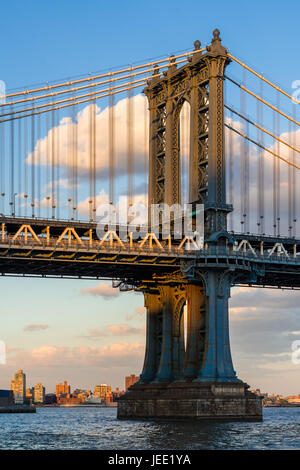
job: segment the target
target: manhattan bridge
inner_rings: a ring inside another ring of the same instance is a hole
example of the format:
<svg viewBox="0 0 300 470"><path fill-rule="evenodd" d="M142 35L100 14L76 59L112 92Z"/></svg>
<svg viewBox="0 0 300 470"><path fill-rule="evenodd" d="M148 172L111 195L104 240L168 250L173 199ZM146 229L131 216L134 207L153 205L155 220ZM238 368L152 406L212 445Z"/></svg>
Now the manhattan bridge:
<svg viewBox="0 0 300 470"><path fill-rule="evenodd" d="M140 379L118 402L118 418L184 418L261 419L261 402L236 375L231 358L228 318L228 303L232 286L242 286L298 289L300 285L299 207L296 201L299 182L300 122L297 117L298 100L273 81L229 52L222 44L217 28L210 44L203 48L197 39L194 49L84 76L7 91L0 101L0 271L3 276L21 276L112 280L114 287L123 291L134 290L143 293L147 315L145 360ZM102 204L131 207L137 203L150 205L202 204L204 208L204 243L199 247L192 236L175 237L172 222L167 238L152 231L150 211L146 229L138 239L129 230L126 237L121 236L121 222L113 228L103 222L101 238L97 229L97 207ZM185 326L183 310L187 306L187 320Z"/></svg>

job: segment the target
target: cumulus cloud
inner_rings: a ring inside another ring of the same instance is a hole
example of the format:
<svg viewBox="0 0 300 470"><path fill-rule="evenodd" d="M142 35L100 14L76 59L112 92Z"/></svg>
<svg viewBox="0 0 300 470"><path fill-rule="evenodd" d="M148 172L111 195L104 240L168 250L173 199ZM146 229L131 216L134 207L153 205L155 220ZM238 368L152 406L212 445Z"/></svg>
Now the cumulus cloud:
<svg viewBox="0 0 300 470"><path fill-rule="evenodd" d="M29 324L25 326L24 329L25 332L33 332L48 329L49 327L49 325L45 324Z"/></svg>
<svg viewBox="0 0 300 470"><path fill-rule="evenodd" d="M100 296L107 300L111 298L115 298L119 296L120 294L119 290L116 288L114 288L110 285L105 282L100 282L97 286L84 289L81 290L81 294L85 295L89 295Z"/></svg>
<svg viewBox="0 0 300 470"><path fill-rule="evenodd" d="M79 175L88 175L90 160L90 133L89 131L91 111L95 112L96 120L96 168L98 177L107 177L108 173L109 162L108 158L109 152L109 108L102 109L98 106L91 103L78 112L74 121L69 117L65 117L60 121L59 125L50 129L45 137L37 142L33 153L29 154L27 161L30 164L34 162L40 161L42 165L47 165L47 160L51 162L52 148L52 143L59 137L59 157L60 166L69 169L73 167L73 158L70 157L73 151L73 147L76 137L77 143L77 166ZM135 173L144 172L144 157L146 150L148 138L146 134L148 126L144 123L145 116L146 96L139 94L130 98L132 101L134 119L133 120L132 128L134 139L135 161ZM114 107L114 116L115 132L118 137L115 141L116 167L116 174L120 174L127 170L127 114L128 98L119 100Z"/></svg>
<svg viewBox="0 0 300 470"><path fill-rule="evenodd" d="M10 363L21 364L24 369L37 367L44 368L83 367L88 367L115 368L127 366L129 362L134 363L134 360L141 359L144 353L144 343L136 342L121 342L99 347L76 346L72 347L49 345L44 345L33 349L18 351L14 355L10 354Z"/></svg>

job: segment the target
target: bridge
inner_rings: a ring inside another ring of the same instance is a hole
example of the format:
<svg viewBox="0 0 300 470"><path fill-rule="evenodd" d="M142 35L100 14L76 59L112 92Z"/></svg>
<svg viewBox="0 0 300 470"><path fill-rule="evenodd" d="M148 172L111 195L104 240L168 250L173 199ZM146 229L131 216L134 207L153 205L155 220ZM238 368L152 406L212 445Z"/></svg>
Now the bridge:
<svg viewBox="0 0 300 470"><path fill-rule="evenodd" d="M1 158L0 163L0 274L8 276L108 279L122 291L135 290L143 293L147 310L146 348L144 365L139 381L118 402L118 417L127 419L144 418L210 418L259 420L262 416L260 399L248 391L249 386L237 377L232 363L229 338L228 305L231 287L236 285L300 289L300 240L297 236L298 210L296 190L299 183L297 106L299 102L279 86L230 53L222 44L219 31L215 29L211 44L203 48L199 41L195 41L193 50L75 79L11 91L6 94L0 105ZM181 230L187 211L190 216L190 231ZM183 313L185 304L187 308L186 346ZM166 207L170 209L167 230L163 213ZM155 222L152 207L159 211ZM200 213L202 225L195 227ZM141 218L141 205L147 210Z"/></svg>

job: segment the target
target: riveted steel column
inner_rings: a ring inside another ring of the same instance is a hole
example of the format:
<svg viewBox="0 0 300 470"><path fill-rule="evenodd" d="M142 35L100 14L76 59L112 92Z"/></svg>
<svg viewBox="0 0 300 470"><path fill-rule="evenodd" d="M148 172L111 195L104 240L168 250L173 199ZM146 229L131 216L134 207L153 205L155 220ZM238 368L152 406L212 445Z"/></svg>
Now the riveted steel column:
<svg viewBox="0 0 300 470"><path fill-rule="evenodd" d="M203 360L196 381L211 382L219 381L220 382L235 382L239 381L236 377L231 358L229 340L228 311L228 301L230 290L230 276L225 273L211 271L206 274L206 280L207 288L206 292L207 298L206 325L206 329L205 346Z"/></svg>
<svg viewBox="0 0 300 470"><path fill-rule="evenodd" d="M185 296L181 296L175 303L173 310L173 371L174 381L182 380L183 376L183 371L185 351L184 346L184 317L183 310L185 302L186 301Z"/></svg>
<svg viewBox="0 0 300 470"><path fill-rule="evenodd" d="M230 275L224 273L219 282L219 286L217 300L218 298L217 309L217 360L217 371L218 381L230 382L234 381L238 381L233 366L230 347L228 314L228 305L230 294L230 290L231 284L230 279Z"/></svg>
<svg viewBox="0 0 300 470"><path fill-rule="evenodd" d="M201 342L201 329L203 329L205 318L203 308L205 309L205 295L204 288L198 285L193 285L191 284L186 287L187 297L187 341L185 357L184 372L184 377L188 379L192 379L196 377L200 366L201 353L203 346Z"/></svg>
<svg viewBox="0 0 300 470"><path fill-rule="evenodd" d="M166 144L165 177L165 197L164 202L167 204L172 205L180 202L180 193L179 160L178 122L175 121L174 103L172 96L174 90L174 86L171 82L171 76L176 69L176 65L170 65L168 69L167 76L168 81L167 84L166 118Z"/></svg>
<svg viewBox="0 0 300 470"><path fill-rule="evenodd" d="M168 382L172 381L173 377L173 357L172 351L173 347L172 334L172 321L173 307L172 290L169 286L165 286L160 288L162 306L163 312L162 335L162 343L160 360L158 372L155 378L154 382Z"/></svg>
<svg viewBox="0 0 300 470"><path fill-rule="evenodd" d="M159 299L159 295L147 293L144 294L145 302L145 306L147 309L146 334L146 346L144 364L142 373L140 377L140 382L147 383L153 380L157 372L157 358L159 353L158 334L158 316L160 312L162 307Z"/></svg>

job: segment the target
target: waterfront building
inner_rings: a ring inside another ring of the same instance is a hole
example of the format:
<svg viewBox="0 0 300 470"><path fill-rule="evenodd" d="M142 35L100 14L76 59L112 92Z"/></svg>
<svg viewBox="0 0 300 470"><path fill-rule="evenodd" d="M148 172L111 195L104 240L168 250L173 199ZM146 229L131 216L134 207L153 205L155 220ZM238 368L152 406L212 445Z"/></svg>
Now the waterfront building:
<svg viewBox="0 0 300 470"><path fill-rule="evenodd" d="M45 401L45 387L41 384L43 383L39 383L34 387L33 392L33 399L34 403L38 403L43 404Z"/></svg>
<svg viewBox="0 0 300 470"><path fill-rule="evenodd" d="M82 403L82 402L81 398L73 396L73 395L68 394L64 396L57 396L57 404L62 405L78 405Z"/></svg>
<svg viewBox="0 0 300 470"><path fill-rule="evenodd" d="M123 394L124 394L124 390L121 390L117 387L113 392L113 401L117 401L118 398Z"/></svg>
<svg viewBox="0 0 300 470"><path fill-rule="evenodd" d="M27 387L26 390L26 399L33 399L33 388Z"/></svg>
<svg viewBox="0 0 300 470"><path fill-rule="evenodd" d="M55 404L57 403L57 399L56 394L52 393L48 394L45 394L45 404Z"/></svg>
<svg viewBox="0 0 300 470"><path fill-rule="evenodd" d="M56 394L57 398L59 396L66 395L70 395L70 385L68 385L67 381L64 381L64 383L60 383L56 385Z"/></svg>
<svg viewBox="0 0 300 470"><path fill-rule="evenodd" d="M18 370L15 374L14 378L11 382L11 390L13 391L14 399L15 404L24 404L25 399L26 395L26 374L22 372L24 371L22 370Z"/></svg>
<svg viewBox="0 0 300 470"><path fill-rule="evenodd" d="M13 405L14 401L13 395L13 391L11 390L0 390L0 407L11 406Z"/></svg>
<svg viewBox="0 0 300 470"><path fill-rule="evenodd" d="M300 395L296 396L288 396L286 399L288 403L295 404L300 404Z"/></svg>
<svg viewBox="0 0 300 470"><path fill-rule="evenodd" d="M94 388L94 390L93 397L97 397L101 399L101 400L105 402L109 402L112 401L112 387L106 384L102 384L100 385L96 385Z"/></svg>
<svg viewBox="0 0 300 470"><path fill-rule="evenodd" d="M125 377L125 391L127 391L129 387L130 387L135 384L135 383L139 381L140 377L133 374L132 374L129 376Z"/></svg>

